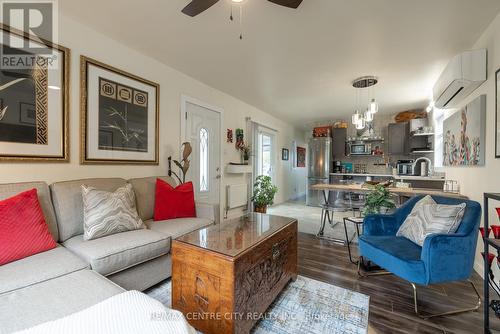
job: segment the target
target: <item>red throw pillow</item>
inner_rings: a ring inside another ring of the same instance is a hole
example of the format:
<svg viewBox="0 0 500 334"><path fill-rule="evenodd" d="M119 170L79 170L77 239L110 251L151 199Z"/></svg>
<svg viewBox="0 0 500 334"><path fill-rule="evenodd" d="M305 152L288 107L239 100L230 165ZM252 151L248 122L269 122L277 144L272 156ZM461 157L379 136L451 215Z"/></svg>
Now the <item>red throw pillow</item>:
<svg viewBox="0 0 500 334"><path fill-rule="evenodd" d="M175 188L166 182L160 179L156 179L156 186L154 216L155 221L165 220L177 218L181 218L196 217L196 211L195 206L193 185L191 181L180 185Z"/></svg>
<svg viewBox="0 0 500 334"><path fill-rule="evenodd" d="M0 266L8 263L42 252L55 248L57 245L49 231L38 198L36 189L32 189L4 200L0 201Z"/></svg>

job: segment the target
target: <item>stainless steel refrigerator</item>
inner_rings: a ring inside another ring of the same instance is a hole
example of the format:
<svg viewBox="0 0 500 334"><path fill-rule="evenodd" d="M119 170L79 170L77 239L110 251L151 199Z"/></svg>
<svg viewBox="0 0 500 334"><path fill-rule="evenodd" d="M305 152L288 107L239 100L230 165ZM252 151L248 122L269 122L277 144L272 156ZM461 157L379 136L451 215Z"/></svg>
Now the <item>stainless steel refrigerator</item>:
<svg viewBox="0 0 500 334"><path fill-rule="evenodd" d="M316 138L311 138L309 142L308 157L308 180L306 198L307 205L312 206L319 206L324 203L323 196L323 192L311 189L312 185L320 183L329 183L329 179L332 163L332 139L328 137L320 137Z"/></svg>

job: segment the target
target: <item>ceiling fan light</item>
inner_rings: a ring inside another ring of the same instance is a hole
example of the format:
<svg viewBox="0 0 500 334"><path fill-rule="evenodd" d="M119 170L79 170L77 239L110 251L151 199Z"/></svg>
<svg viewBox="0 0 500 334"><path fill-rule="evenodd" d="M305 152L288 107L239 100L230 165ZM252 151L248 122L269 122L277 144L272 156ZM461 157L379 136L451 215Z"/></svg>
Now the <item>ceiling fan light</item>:
<svg viewBox="0 0 500 334"><path fill-rule="evenodd" d="M377 113L379 108L378 104L375 99L372 99L370 105L370 112L373 114Z"/></svg>

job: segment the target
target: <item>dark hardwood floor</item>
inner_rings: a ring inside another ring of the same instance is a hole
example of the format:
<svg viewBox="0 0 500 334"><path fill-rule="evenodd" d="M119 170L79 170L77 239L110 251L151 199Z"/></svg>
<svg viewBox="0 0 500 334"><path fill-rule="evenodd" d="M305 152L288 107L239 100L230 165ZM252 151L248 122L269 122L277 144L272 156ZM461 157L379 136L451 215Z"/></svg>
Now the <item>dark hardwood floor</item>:
<svg viewBox="0 0 500 334"><path fill-rule="evenodd" d="M470 312L452 316L424 320L416 316L413 309L413 298L412 289L409 283L392 275L359 278L357 274L357 267L350 262L348 258L347 248L327 241L317 239L314 235L299 232L298 245L298 274L338 286L357 291L370 296L369 333L482 333L482 307L476 312ZM420 287L419 292L419 306L421 310L436 313L456 308L473 306L476 301L475 294L468 283L458 282L449 284L443 284L430 287ZM482 279L475 272L472 279L478 289L482 290ZM492 316L490 322L495 327L500 329L500 321ZM357 245L353 245L354 253L357 259Z"/></svg>

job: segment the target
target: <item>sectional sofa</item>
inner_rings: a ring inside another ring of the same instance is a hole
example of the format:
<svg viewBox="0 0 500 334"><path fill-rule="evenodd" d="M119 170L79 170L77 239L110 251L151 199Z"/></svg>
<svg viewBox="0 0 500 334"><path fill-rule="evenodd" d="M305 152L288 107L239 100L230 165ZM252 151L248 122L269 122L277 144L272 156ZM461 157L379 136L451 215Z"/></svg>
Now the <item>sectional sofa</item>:
<svg viewBox="0 0 500 334"><path fill-rule="evenodd" d="M172 239L189 232L219 222L219 207L212 205L196 203L197 217L153 222L156 177L146 177L127 180L118 178L87 179L57 182L49 186L43 182L0 184L0 200L30 189L36 188L41 206L51 234L58 243L57 248L0 266L0 333L7 333L26 328L72 314L128 290L137 290L142 291L170 277L171 273L171 260L170 247ZM133 185L138 213L148 228L125 232L87 241L83 241L83 202L81 192L82 183L100 190L114 191L128 182ZM176 181L168 177L159 177L174 186Z"/></svg>

